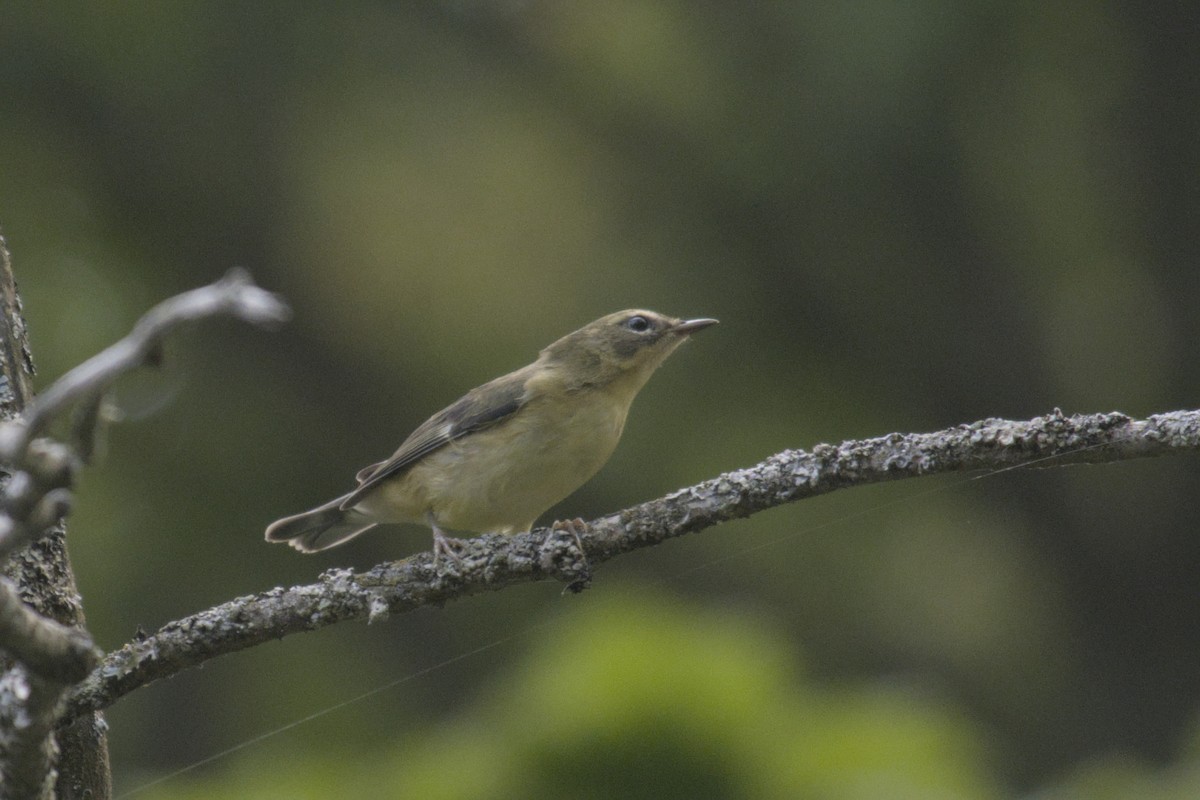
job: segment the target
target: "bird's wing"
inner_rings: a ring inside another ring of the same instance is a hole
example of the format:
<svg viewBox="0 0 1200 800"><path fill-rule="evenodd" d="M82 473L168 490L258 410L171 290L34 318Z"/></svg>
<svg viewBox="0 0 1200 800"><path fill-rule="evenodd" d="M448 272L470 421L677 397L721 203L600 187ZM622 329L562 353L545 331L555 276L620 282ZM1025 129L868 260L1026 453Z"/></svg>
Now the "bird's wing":
<svg viewBox="0 0 1200 800"><path fill-rule="evenodd" d="M367 467L357 473L359 486L344 498L339 508L348 510L382 482L406 470L426 456L455 440L504 421L520 409L526 400L526 383L528 376L526 368L498 378L473 390L450 406L433 416L415 430L389 459Z"/></svg>

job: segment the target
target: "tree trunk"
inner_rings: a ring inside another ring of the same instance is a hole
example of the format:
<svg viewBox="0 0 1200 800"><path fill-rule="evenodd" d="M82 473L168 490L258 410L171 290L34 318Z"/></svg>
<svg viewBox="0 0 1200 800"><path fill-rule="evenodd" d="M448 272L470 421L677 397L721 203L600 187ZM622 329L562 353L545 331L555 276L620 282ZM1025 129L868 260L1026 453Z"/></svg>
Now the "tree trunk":
<svg viewBox="0 0 1200 800"><path fill-rule="evenodd" d="M60 527L16 554L4 566L4 572L16 585L22 599L39 613L66 625L83 627L84 614L67 553L64 527ZM104 720L100 713L88 713L53 733L48 753L58 752L57 764L48 764L48 768L57 768L55 791L57 798L87 798L91 800L105 800L111 796L111 777ZM8 420L20 415L32 398L31 382L33 363L20 302L6 244L0 236L0 381L0 419ZM10 663L4 663L5 674L14 667Z"/></svg>

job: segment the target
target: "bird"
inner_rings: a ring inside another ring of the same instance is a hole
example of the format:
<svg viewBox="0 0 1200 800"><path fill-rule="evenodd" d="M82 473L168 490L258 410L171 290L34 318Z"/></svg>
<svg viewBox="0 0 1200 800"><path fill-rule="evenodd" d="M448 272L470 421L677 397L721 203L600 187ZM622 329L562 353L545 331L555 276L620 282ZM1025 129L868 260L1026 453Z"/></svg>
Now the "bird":
<svg viewBox="0 0 1200 800"><path fill-rule="evenodd" d="M462 542L447 533L528 533L540 515L584 484L606 463L618 444L632 401L663 361L694 333L718 323L712 318L680 319L638 308L606 315L546 346L532 363L475 388L416 428L390 458L359 470L355 489L310 510L277 520L265 529L267 542L284 542L304 554L336 547L383 523L426 524L432 531L435 566L444 558L458 563Z"/></svg>

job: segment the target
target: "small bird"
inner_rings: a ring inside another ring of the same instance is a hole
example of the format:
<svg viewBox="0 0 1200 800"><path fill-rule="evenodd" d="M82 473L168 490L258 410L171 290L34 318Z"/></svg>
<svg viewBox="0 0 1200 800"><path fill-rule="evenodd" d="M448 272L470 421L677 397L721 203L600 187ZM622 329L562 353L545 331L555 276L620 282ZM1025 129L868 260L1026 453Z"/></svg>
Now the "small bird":
<svg viewBox="0 0 1200 800"><path fill-rule="evenodd" d="M475 388L417 428L390 458L360 470L356 489L311 510L273 522L266 530L266 541L287 543L305 554L332 548L382 523L424 523L432 529L435 561L444 556L457 562L460 543L445 532L527 533L541 514L581 486L606 463L618 443L632 401L654 371L692 333L718 323L714 318L682 320L645 310L625 310L601 318L543 348L536 362Z"/></svg>

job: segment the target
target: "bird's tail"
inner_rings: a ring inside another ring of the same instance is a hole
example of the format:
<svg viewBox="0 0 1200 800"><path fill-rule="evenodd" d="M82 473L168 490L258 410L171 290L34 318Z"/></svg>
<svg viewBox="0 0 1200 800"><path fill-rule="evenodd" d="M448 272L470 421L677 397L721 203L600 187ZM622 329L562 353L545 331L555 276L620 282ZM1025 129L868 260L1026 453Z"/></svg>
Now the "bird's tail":
<svg viewBox="0 0 1200 800"><path fill-rule="evenodd" d="M265 537L268 542L286 542L295 549L304 553L311 553L327 549L341 544L374 527L377 523L367 520L364 515L352 509L343 510L340 506L345 497L339 497L321 506L299 514L279 519L267 527Z"/></svg>

